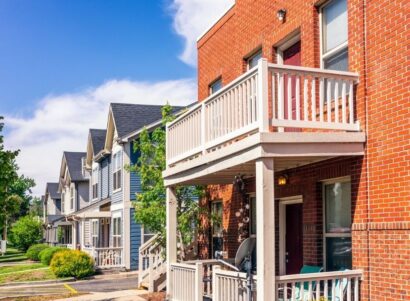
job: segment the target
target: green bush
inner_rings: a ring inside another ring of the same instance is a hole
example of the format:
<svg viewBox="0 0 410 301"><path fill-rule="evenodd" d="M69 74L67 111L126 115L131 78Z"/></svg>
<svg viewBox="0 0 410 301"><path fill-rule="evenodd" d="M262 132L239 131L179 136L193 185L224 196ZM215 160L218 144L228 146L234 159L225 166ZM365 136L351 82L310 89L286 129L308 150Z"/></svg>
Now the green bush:
<svg viewBox="0 0 410 301"><path fill-rule="evenodd" d="M12 226L10 234L10 240L14 247L22 251L26 251L30 246L41 241L42 237L42 231L43 231L41 223L39 219L32 216L25 216L17 220L15 224Z"/></svg>
<svg viewBox="0 0 410 301"><path fill-rule="evenodd" d="M61 251L67 250L66 248L60 247L51 247L43 250L39 253L39 258L41 262L42 263L46 265L50 265L50 263L54 254Z"/></svg>
<svg viewBox="0 0 410 301"><path fill-rule="evenodd" d="M63 250L65 251L60 251L53 256L50 263L50 267L55 276L60 277L75 277L76 279L80 279L94 274L95 271L94 266L94 260L86 253L81 251L75 250Z"/></svg>
<svg viewBox="0 0 410 301"><path fill-rule="evenodd" d="M39 255L43 250L50 248L48 245L44 244L36 244L29 247L26 253L26 256L30 259L34 261L38 261L40 260Z"/></svg>

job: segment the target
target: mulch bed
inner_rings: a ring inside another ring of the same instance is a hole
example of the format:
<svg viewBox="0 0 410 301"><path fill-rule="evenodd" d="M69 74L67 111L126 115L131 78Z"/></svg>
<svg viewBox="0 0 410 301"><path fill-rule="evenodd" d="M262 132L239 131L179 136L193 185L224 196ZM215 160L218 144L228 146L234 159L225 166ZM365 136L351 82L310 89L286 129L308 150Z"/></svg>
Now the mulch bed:
<svg viewBox="0 0 410 301"><path fill-rule="evenodd" d="M159 292L155 293L151 293L138 296L141 297L148 301L164 301L165 299L165 292Z"/></svg>

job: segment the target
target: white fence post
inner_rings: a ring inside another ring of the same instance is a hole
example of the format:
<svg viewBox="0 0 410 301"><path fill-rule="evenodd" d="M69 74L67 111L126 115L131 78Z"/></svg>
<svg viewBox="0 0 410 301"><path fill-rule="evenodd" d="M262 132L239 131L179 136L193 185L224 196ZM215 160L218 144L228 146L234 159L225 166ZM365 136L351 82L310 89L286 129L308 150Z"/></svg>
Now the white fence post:
<svg viewBox="0 0 410 301"><path fill-rule="evenodd" d="M203 265L200 261L199 263L196 263L195 288L195 295L196 301L203 301Z"/></svg>
<svg viewBox="0 0 410 301"><path fill-rule="evenodd" d="M258 109L257 107L258 114L259 128L260 132L269 132L269 117L268 94L268 63L266 59L261 59L258 63L258 81L257 85Z"/></svg>

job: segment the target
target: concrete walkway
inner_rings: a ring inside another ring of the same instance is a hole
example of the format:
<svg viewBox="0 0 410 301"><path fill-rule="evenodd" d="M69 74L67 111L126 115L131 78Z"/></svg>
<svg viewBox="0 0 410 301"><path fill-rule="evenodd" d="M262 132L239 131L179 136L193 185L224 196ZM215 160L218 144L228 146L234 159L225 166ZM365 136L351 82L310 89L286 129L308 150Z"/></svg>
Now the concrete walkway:
<svg viewBox="0 0 410 301"><path fill-rule="evenodd" d="M140 295L147 294L147 291L143 290L120 290L122 291L109 292L97 293L93 293L81 296L62 299L54 300L57 301L147 301L139 296Z"/></svg>

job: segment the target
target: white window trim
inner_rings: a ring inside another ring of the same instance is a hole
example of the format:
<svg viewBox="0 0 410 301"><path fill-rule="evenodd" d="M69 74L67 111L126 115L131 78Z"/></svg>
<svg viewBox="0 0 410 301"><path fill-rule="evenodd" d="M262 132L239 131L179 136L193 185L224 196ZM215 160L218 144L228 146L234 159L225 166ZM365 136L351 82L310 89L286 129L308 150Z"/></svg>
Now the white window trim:
<svg viewBox="0 0 410 301"><path fill-rule="evenodd" d="M320 68L324 70L324 60L333 55L341 51L346 48L348 49L348 39L347 41L332 49L324 53L324 47L323 42L324 44L323 29L323 9L333 1L338 1L336 0L329 0L320 6L319 11L319 30L320 50ZM348 22L347 21L347 26L349 26ZM347 13L348 15L348 10Z"/></svg>
<svg viewBox="0 0 410 301"><path fill-rule="evenodd" d="M283 52L293 45L301 40L300 32L295 33L292 34L288 37L282 42L281 42L277 48L277 64L282 65L283 65L284 60L283 59Z"/></svg>
<svg viewBox="0 0 410 301"><path fill-rule="evenodd" d="M115 246L115 248L122 248L123 246L123 232L124 230L123 219L121 215L115 217L113 217L111 222L112 224L112 245L114 248L114 238L119 238L119 242L120 246ZM121 229L121 233L119 234L114 234L114 230L115 220L118 219L120 220L119 226L120 224Z"/></svg>
<svg viewBox="0 0 410 301"><path fill-rule="evenodd" d="M75 210L75 188L72 186L70 186L70 210Z"/></svg>
<svg viewBox="0 0 410 301"><path fill-rule="evenodd" d="M293 204L303 204L303 195L297 195L295 196L281 198L277 201L279 201L279 275L286 275L286 206Z"/></svg>
<svg viewBox="0 0 410 301"><path fill-rule="evenodd" d="M122 170L123 170L122 166L123 158L122 151L120 150L116 152L115 152L112 157L113 159L113 164L116 160L115 156L121 155L120 158L120 167L115 170L114 169L113 167L112 171L112 182L113 192L111 193L115 193L121 191L123 186L123 174ZM119 171L121 171L121 176L120 187L115 189L114 188L114 174ZM115 165L116 167L116 162Z"/></svg>
<svg viewBox="0 0 410 301"><path fill-rule="evenodd" d="M331 184L338 182L344 183L349 182L351 183L351 179L350 175L345 177L341 177L323 180L324 181L320 181L322 184L322 219L323 231L322 229L323 237L323 266L325 271L327 271L326 242L326 238L331 237L352 237L352 232L348 233L326 233L326 209L325 205L326 201L325 196L325 186ZM353 224L353 219L352 222Z"/></svg>
<svg viewBox="0 0 410 301"><path fill-rule="evenodd" d="M263 47L261 46L259 47L249 55L245 58L247 69L248 70L252 69L250 67L250 60L254 58L254 57L260 53L261 55L261 59L263 59ZM255 68L256 68L256 66L252 67Z"/></svg>
<svg viewBox="0 0 410 301"><path fill-rule="evenodd" d="M223 87L222 76L220 76L218 77L211 82L208 87L209 95L209 96L214 94L221 90ZM212 92L212 86L213 86L218 82L220 81L221 83L221 88L218 90L214 92Z"/></svg>

